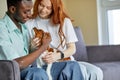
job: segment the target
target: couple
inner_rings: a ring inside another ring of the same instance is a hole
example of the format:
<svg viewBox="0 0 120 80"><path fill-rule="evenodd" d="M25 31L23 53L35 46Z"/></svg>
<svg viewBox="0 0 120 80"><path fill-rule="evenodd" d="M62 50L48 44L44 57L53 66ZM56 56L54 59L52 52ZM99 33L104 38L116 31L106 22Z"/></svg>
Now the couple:
<svg viewBox="0 0 120 80"><path fill-rule="evenodd" d="M60 55L64 55L64 57L69 57L73 55L75 51L75 43L77 40L77 38L74 32L72 24L70 19L68 15L64 12L63 5L61 0L36 0L34 6L34 7L31 5L33 5L32 0L7 0L8 11L7 11L5 16L0 22L0 51L1 49L0 55L0 59L3 60L16 60L18 63L20 67L21 71L21 80L48 80L48 77L44 69L31 66L34 61L46 50L50 43L53 47L54 47L59 49L63 54L59 53L55 55L51 54L52 55L46 55L43 59L46 63L50 63L54 62L59 59L64 58ZM82 71L82 67L80 66L79 66L77 62L73 61L67 61L69 62L53 63L53 65L51 71L53 79L54 80L84 80L84 71ZM103 75L102 77L102 73L100 69L88 63L84 62L79 64L84 66L83 67L89 74L87 74L90 80L102 80ZM34 39L32 34L32 28L36 26L40 29L42 29L46 32L49 32L49 36L46 38L43 37L43 43L40 47L35 50L31 52L29 47L37 47L37 45L39 41L39 39ZM32 7L33 7L33 14L31 18L31 11ZM66 70L70 72L70 74L65 74ZM29 45L32 41L35 45ZM30 38L33 38L32 40L30 43ZM28 19L33 18L30 20ZM26 24L23 23L27 22L26 23ZM73 35L72 37L70 36ZM100 75L101 75L101 76L97 76Z"/></svg>

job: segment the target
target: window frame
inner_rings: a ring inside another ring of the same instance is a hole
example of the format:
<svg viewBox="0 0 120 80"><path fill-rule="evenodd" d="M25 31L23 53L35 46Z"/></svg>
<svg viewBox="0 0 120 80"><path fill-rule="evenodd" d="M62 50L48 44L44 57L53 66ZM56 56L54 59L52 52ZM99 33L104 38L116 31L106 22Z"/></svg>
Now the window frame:
<svg viewBox="0 0 120 80"><path fill-rule="evenodd" d="M107 11L109 10L120 9L120 0L96 0L97 4L97 13L98 17L97 15L98 21L98 38L99 42L98 40L99 44L100 45L109 45L110 44L109 41L109 37L108 22L108 18Z"/></svg>

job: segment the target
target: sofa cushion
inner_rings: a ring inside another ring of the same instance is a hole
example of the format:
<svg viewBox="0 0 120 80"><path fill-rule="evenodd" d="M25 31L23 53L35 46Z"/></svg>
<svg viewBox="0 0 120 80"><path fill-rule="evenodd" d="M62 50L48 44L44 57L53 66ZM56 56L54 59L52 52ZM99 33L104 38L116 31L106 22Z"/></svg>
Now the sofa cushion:
<svg viewBox="0 0 120 80"><path fill-rule="evenodd" d="M0 80L20 80L20 72L18 63L15 61L4 60L0 60Z"/></svg>
<svg viewBox="0 0 120 80"><path fill-rule="evenodd" d="M80 29L80 27L74 27L74 29L78 39L78 42L75 43L76 47L76 53L73 55L75 59L76 60L81 61L79 60L83 61L87 61L88 60L87 55L86 46L83 39L82 33Z"/></svg>
<svg viewBox="0 0 120 80"><path fill-rule="evenodd" d="M114 62L116 61L112 62L108 62L96 63L92 63L95 65L101 68L103 72L104 78L103 80L120 80L120 61L116 62L118 61Z"/></svg>
<svg viewBox="0 0 120 80"><path fill-rule="evenodd" d="M120 45L97 45L93 46L88 46L86 47L87 49L88 58L89 62L103 62L116 61L120 61Z"/></svg>

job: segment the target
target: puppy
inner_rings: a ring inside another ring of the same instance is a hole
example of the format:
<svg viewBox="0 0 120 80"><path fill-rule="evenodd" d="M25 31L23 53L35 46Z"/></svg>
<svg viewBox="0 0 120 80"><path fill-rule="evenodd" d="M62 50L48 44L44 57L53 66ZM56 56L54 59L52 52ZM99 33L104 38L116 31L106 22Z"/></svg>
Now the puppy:
<svg viewBox="0 0 120 80"><path fill-rule="evenodd" d="M40 64L39 62L40 65L37 67L41 67L47 63L43 62L42 57L44 57L48 52L52 52L53 54L57 54L55 53L60 52L56 49L55 49L48 47L46 51L42 54L40 55L39 60ZM33 28L35 35L35 39L36 37L40 39L40 45L39 46L43 45L42 44L42 40L44 36L44 35L48 35L41 29L37 29L36 27ZM47 68L46 71L48 75L49 79L50 80L52 80L52 77L50 72L52 65L53 64L47 64ZM68 58L65 58L58 61L61 61L71 60L71 59L69 56Z"/></svg>

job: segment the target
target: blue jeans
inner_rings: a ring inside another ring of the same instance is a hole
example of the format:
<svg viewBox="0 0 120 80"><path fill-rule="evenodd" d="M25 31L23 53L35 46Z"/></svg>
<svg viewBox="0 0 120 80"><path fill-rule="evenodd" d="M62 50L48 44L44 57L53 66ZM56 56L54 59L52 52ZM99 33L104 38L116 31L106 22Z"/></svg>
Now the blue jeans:
<svg viewBox="0 0 120 80"><path fill-rule="evenodd" d="M21 80L49 80L47 75L44 69L35 67L29 67L21 71Z"/></svg>
<svg viewBox="0 0 120 80"><path fill-rule="evenodd" d="M64 62L57 62L53 63L51 70L51 75L52 73L53 80L83 80L83 76L81 72L81 70L79 64L75 61L66 61Z"/></svg>
<svg viewBox="0 0 120 80"><path fill-rule="evenodd" d="M76 61L67 61L63 62L57 62L53 63L51 70L51 73L53 80L83 80L83 76L81 72L81 69L79 65ZM45 71L46 67L45 65L42 70L42 68L33 67L29 67L21 71L21 80L49 80L47 75Z"/></svg>

